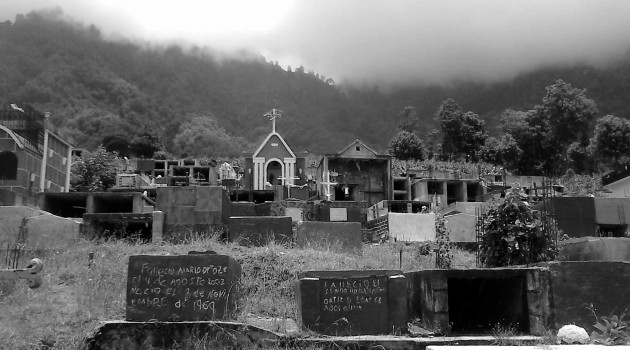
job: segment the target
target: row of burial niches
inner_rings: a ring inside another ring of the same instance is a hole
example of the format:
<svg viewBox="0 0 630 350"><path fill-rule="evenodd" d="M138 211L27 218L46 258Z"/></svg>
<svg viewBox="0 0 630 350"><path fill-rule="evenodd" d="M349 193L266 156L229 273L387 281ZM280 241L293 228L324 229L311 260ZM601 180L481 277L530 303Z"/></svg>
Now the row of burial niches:
<svg viewBox="0 0 630 350"><path fill-rule="evenodd" d="M411 332L411 326L422 329L424 334L449 335L470 335L491 334L499 325L521 334L540 335L552 326L553 316L550 290L549 267L528 268L516 268L449 270L428 270L404 273L396 270L338 271L311 271L300 274L296 291L299 319L304 327L318 333L333 335L388 334L405 335Z"/></svg>
<svg viewBox="0 0 630 350"><path fill-rule="evenodd" d="M565 324L592 325L592 314L584 305L595 304L602 313L612 312L621 305L630 305L630 293L619 293L630 285L630 263L610 261L565 261L545 263L532 267L457 269L438 269L409 272L390 270L305 271L296 275L295 290L298 322L304 329L327 335L372 335L385 334L408 335L412 328L422 328L427 334L446 335L473 335L492 334L497 324L521 334L543 335L546 330L558 329ZM210 254L183 256L131 256L129 264L127 319L135 321L194 321L232 318L238 312L241 268L239 263L229 256Z"/></svg>

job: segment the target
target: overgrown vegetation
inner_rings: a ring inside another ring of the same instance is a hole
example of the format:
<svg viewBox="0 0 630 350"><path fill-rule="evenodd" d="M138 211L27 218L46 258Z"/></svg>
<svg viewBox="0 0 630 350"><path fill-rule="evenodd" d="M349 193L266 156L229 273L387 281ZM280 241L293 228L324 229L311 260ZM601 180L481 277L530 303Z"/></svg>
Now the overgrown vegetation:
<svg viewBox="0 0 630 350"><path fill-rule="evenodd" d="M87 152L81 157L74 157L72 161L70 187L70 191L89 192L103 191L115 185L116 180L117 168L116 164L118 153L107 151L104 147L100 146L93 152Z"/></svg>
<svg viewBox="0 0 630 350"><path fill-rule="evenodd" d="M347 254L296 248L273 244L263 247L251 248L221 243L214 237L197 237L183 244L175 245L131 244L120 241L106 241L95 243L82 241L70 249L51 253L43 259L45 265L43 283L38 289L29 290L22 281L11 294L0 296L0 338L4 347L8 349L76 349L85 337L92 332L99 321L124 319L126 303L127 257L138 254L185 254L193 250L200 251L211 250L234 257L242 266L242 297L239 305L238 320L245 322L252 315L278 319L280 329L284 318L298 319L293 284L300 272L308 270L397 269L401 266L403 271L412 271L435 267L433 256L424 254L416 245L402 245L402 254L397 246L388 244L364 246L363 255ZM453 264L464 267L474 267L475 255L454 249ZM94 261L88 260L91 252Z"/></svg>
<svg viewBox="0 0 630 350"><path fill-rule="evenodd" d="M520 111L508 108L500 114L502 138L490 136L487 131L485 121L472 111L467 112L451 98L445 99L435 112L434 120L437 127L426 134L425 140L419 135L418 119L413 106L406 106L400 116L399 133L390 141L389 148L391 154L402 160L422 160L426 158L465 162L481 160L502 167L517 174L558 176L570 170L580 174L592 174L600 171L617 170L628 164L627 145L630 141L630 122L612 115L602 116L594 100L587 98L585 91L559 79L554 83L545 87L546 93L541 102L526 111Z"/></svg>
<svg viewBox="0 0 630 350"><path fill-rule="evenodd" d="M628 322L624 319L626 315L627 309L618 315L612 314L608 316L602 316L598 317L592 304L588 308L592 312L595 319L594 330L590 336L592 343L606 345L630 345L630 331Z"/></svg>
<svg viewBox="0 0 630 350"><path fill-rule="evenodd" d="M442 269L450 269L452 265L453 260L453 256L451 244L449 236L449 232L446 226L445 218L438 210L434 211L436 219L436 241L435 243L436 267Z"/></svg>
<svg viewBox="0 0 630 350"><path fill-rule="evenodd" d="M483 230L479 250L480 260L485 267L497 267L513 265L521 265L553 260L557 254L556 235L551 218L541 216L541 212L533 210L529 204L521 198L519 188L515 187L504 198L490 202L487 210L482 217Z"/></svg>

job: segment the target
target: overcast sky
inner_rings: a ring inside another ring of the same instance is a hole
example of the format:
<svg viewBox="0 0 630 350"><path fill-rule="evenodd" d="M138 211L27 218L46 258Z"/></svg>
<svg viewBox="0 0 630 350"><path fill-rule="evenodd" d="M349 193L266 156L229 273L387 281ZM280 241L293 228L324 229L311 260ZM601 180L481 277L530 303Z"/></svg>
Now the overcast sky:
<svg viewBox="0 0 630 350"><path fill-rule="evenodd" d="M0 0L0 20L13 20L16 14L57 6L77 21L97 26L107 35L158 42L178 40L229 51L245 48L262 54L270 60L278 60L283 67L290 65L295 68L301 65L340 82L349 81L385 84L422 81L432 83L461 78L492 80L507 78L542 65L575 62L604 63L609 59L626 53L630 47L630 1L624 0L322 0L177 0Z"/></svg>

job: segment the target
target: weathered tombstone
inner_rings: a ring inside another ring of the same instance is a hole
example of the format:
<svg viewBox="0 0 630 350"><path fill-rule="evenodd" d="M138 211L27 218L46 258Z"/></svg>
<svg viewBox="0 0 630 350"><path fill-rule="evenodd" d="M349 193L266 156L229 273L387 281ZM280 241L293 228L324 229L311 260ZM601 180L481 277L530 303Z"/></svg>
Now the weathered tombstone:
<svg viewBox="0 0 630 350"><path fill-rule="evenodd" d="M296 236L298 247L329 250L337 252L342 252L361 253L363 246L361 223L355 222L326 222L304 221L298 223Z"/></svg>
<svg viewBox="0 0 630 350"><path fill-rule="evenodd" d="M241 274L241 268L239 263L229 256L212 254L191 254L175 256L141 255L130 256L128 270L126 320L131 321L186 321L219 320L232 318L236 308L236 304L239 294L238 286Z"/></svg>
<svg viewBox="0 0 630 350"><path fill-rule="evenodd" d="M284 209L285 213L285 216L290 216L293 222L298 222L303 221L303 209L301 208L289 208L289 207Z"/></svg>
<svg viewBox="0 0 630 350"><path fill-rule="evenodd" d="M298 317L304 327L316 332L331 335L361 335L398 333L404 330L407 324L407 280L401 271L395 270L370 270L368 271L310 271L301 273L296 284L296 295L298 306Z"/></svg>
<svg viewBox="0 0 630 350"><path fill-rule="evenodd" d="M228 241L247 246L262 246L267 244L272 241L279 243L285 243L293 240L292 219L288 216L255 216L251 217L230 217L229 222L229 226Z"/></svg>
<svg viewBox="0 0 630 350"><path fill-rule="evenodd" d="M344 222L348 221L348 217L347 210L346 208L330 208L330 221L332 222L339 221Z"/></svg>

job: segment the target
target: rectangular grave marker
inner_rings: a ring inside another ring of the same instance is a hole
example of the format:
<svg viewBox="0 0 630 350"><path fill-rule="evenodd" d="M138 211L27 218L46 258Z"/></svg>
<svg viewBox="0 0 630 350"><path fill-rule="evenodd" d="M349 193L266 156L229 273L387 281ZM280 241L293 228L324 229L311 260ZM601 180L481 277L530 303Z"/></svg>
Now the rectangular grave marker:
<svg viewBox="0 0 630 350"><path fill-rule="evenodd" d="M330 221L333 222L343 222L348 221L347 209L345 208L330 208Z"/></svg>
<svg viewBox="0 0 630 350"><path fill-rule="evenodd" d="M329 222L303 221L298 224L296 237L298 247L303 248L310 248L318 250L328 250L336 252L349 252L361 254L363 246L361 223L357 222Z"/></svg>
<svg viewBox="0 0 630 350"><path fill-rule="evenodd" d="M311 271L302 273L298 278L296 294L298 302L298 312L302 323L305 327L317 332L330 335L355 335L388 334L400 331L406 326L407 318L407 282L401 271L391 270L374 270L372 271Z"/></svg>
<svg viewBox="0 0 630 350"><path fill-rule="evenodd" d="M212 254L191 254L175 256L141 255L130 256L128 270L126 321L193 321L227 319L232 317L236 307L241 270L240 264L229 256Z"/></svg>
<svg viewBox="0 0 630 350"><path fill-rule="evenodd" d="M272 241L279 243L284 243L289 242L293 239L292 220L290 216L266 216L238 217L234 216L229 218L229 224L228 241L247 246L263 246Z"/></svg>

